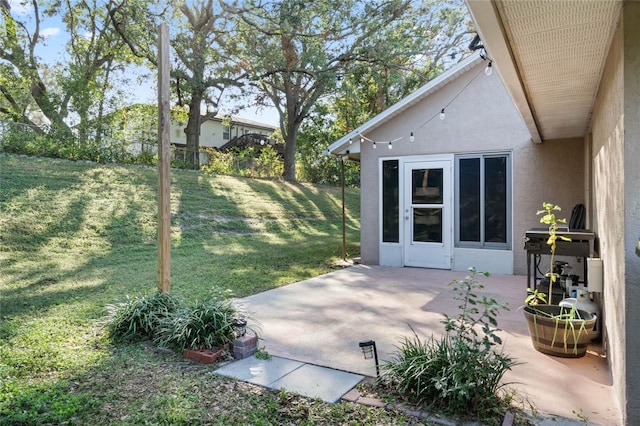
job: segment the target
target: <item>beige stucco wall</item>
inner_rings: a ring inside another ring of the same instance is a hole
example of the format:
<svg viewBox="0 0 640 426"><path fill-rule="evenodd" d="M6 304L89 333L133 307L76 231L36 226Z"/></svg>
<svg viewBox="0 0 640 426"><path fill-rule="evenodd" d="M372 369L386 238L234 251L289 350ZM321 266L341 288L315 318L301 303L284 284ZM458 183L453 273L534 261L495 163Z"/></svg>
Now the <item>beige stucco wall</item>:
<svg viewBox="0 0 640 426"><path fill-rule="evenodd" d="M640 235L640 128L640 21L640 2L624 2L620 23L611 45L593 114L591 157L592 181L593 226L598 233L604 269L603 311L604 333L608 359L612 369L613 382L627 424L640 424L640 322L640 318L637 314L640 303L640 258L635 256L634 250Z"/></svg>
<svg viewBox="0 0 640 426"><path fill-rule="evenodd" d="M627 400L626 409L628 424L640 424L640 317L637 313L640 305L640 258L634 252L640 238L640 2L626 2L624 8L624 42L625 46L624 61L624 114L625 118L624 155L624 211L625 223L624 227L625 285L625 342L627 389Z"/></svg>
<svg viewBox="0 0 640 426"><path fill-rule="evenodd" d="M532 144L529 133L496 71L489 77L482 72L486 64L482 63L439 90L420 103L407 110L398 118L387 123L365 137L375 140L394 140L402 135L403 139L393 144L393 148L390 152L385 145L379 145L375 151L370 143L362 145L361 188L361 255L363 263L377 264L379 260L379 204L379 158L418 155L504 151L512 152L513 206L513 237L514 274L526 274L526 256L523 246L523 238L526 230L540 225L536 212L545 200L564 206L568 218L574 205L578 203L584 203L584 168L583 155L584 145L581 139L550 141L543 144ZM441 108L449 103L445 120L435 119L425 124L430 119L437 116ZM411 144L408 139L412 130L416 140Z"/></svg>
<svg viewBox="0 0 640 426"><path fill-rule="evenodd" d="M625 296L624 279L623 245L624 237L624 174L623 162L624 134L623 95L624 91L623 72L623 49L621 28L615 34L606 63L593 114L591 157L593 174L592 181L592 225L599 238L604 276L602 301L603 307L603 331L615 386L618 391L625 388L624 368L625 356L623 344L624 340L624 300ZM624 400L624 392L619 393L620 400Z"/></svg>

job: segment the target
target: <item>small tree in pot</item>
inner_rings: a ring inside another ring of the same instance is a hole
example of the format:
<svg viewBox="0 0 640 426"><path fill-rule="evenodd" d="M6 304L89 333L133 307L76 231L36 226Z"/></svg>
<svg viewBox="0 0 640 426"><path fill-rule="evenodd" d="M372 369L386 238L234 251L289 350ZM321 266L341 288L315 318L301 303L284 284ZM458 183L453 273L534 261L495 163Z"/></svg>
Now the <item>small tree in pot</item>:
<svg viewBox="0 0 640 426"><path fill-rule="evenodd" d="M553 286L559 275L554 269L554 259L558 238L565 241L572 241L568 237L556 234L560 223L566 223L566 219L556 219L555 211L561 211L560 206L544 202L542 210L538 211L537 215L542 215L540 222L549 226L549 237L547 241L551 253L549 273L547 275L549 279L549 288L547 296L537 290L528 289L528 294L525 300L526 305L524 311L534 348L543 353L556 356L567 357L580 357L585 355L596 320L596 315L579 309L574 306L569 308L548 304L540 304L552 300Z"/></svg>

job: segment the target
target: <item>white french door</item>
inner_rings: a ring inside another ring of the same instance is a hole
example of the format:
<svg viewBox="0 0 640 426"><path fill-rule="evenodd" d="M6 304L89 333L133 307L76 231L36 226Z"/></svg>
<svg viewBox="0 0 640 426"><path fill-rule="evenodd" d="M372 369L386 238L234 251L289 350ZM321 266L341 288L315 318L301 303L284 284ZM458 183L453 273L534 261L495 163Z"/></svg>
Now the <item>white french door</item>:
<svg viewBox="0 0 640 426"><path fill-rule="evenodd" d="M451 269L452 234L451 219L452 188L451 181L451 161L421 161L404 163L404 204L403 208L404 236L403 258L405 266L445 269Z"/></svg>

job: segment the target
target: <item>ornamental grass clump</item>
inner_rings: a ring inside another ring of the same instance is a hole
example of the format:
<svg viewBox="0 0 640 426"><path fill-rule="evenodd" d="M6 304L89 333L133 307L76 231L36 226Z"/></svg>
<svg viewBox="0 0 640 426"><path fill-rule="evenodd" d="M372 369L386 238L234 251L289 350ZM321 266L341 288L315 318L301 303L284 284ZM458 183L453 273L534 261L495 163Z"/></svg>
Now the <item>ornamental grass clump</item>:
<svg viewBox="0 0 640 426"><path fill-rule="evenodd" d="M506 305L500 304L494 299L478 295L477 291L485 287L476 280L478 272L470 267L471 274L462 280L455 280L450 283L457 294L454 299L460 301L459 313L456 317L444 316L445 335L422 340L413 331L413 339L405 338L390 362L383 365L383 374L381 381L410 402L426 408L439 410L449 414L469 416L487 423L494 423L503 417L508 407L499 396L499 390L505 385L501 383L502 376L516 364L513 359L495 348L502 343L498 333L496 318L500 310L508 309Z"/></svg>
<svg viewBox="0 0 640 426"><path fill-rule="evenodd" d="M239 316L239 312L230 301L214 298L204 301L196 302L192 307L181 309L164 318L159 324L157 331L154 335L154 342L158 345L181 351L185 349L208 349L216 347L221 347L233 341L235 337L235 321Z"/></svg>
<svg viewBox="0 0 640 426"><path fill-rule="evenodd" d="M126 301L115 304L107 305L107 317L106 324L109 335L115 340L153 339L154 334L160 323L180 308L182 304L178 299L167 293L155 292L157 293L139 296L132 299L127 296Z"/></svg>
<svg viewBox="0 0 640 426"><path fill-rule="evenodd" d="M128 297L125 302L106 306L108 312L106 327L112 339L116 341L127 340L152 340L156 345L180 351L187 349L209 349L226 345L234 340L236 319L247 317L228 300L214 295L207 300L187 305L175 297L164 293L156 293L132 299Z"/></svg>

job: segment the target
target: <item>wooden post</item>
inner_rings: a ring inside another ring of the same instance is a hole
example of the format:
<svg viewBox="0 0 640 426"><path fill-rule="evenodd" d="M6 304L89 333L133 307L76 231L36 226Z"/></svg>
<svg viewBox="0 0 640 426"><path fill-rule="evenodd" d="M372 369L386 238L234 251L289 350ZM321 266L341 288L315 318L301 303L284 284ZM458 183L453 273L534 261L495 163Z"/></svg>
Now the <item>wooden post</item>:
<svg viewBox="0 0 640 426"><path fill-rule="evenodd" d="M346 261L347 256L346 249L346 230L345 207L345 178L344 163L344 159L341 155L340 162L341 169L341 173L342 211L342 260Z"/></svg>
<svg viewBox="0 0 640 426"><path fill-rule="evenodd" d="M158 28L158 149L158 265L157 284L159 292L167 294L170 290L170 251L171 245L170 210L170 89L169 32L167 23L161 23Z"/></svg>

